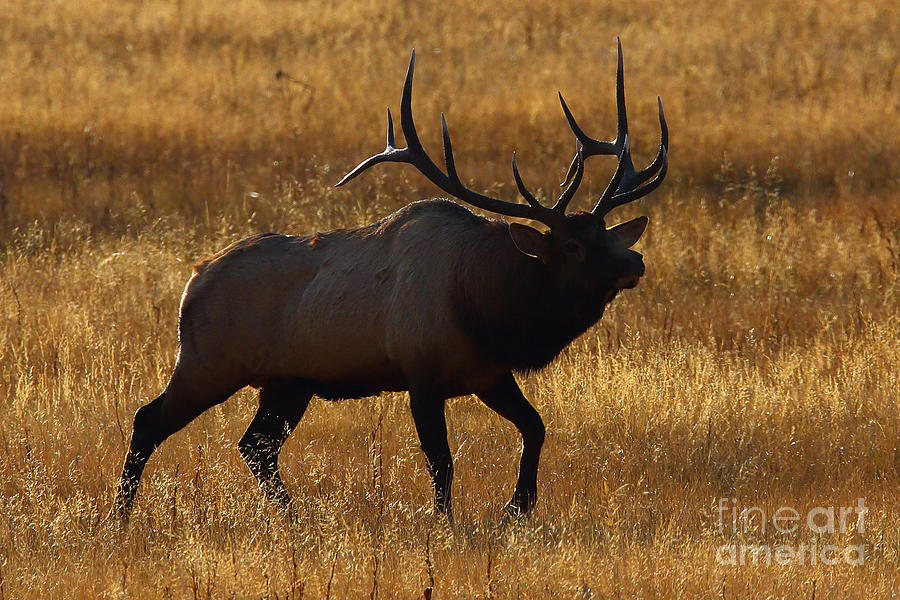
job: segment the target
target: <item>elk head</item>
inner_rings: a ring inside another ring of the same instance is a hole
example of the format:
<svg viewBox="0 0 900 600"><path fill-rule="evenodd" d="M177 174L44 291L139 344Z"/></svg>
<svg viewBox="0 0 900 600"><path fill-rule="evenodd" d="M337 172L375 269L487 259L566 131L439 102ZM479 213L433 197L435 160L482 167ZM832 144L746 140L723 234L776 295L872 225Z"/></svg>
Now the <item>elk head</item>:
<svg viewBox="0 0 900 600"><path fill-rule="evenodd" d="M401 98L401 128L408 144L404 149L395 147L392 115L388 108L387 144L384 151L363 161L335 185L341 186L372 166L384 162L409 163L445 192L471 205L496 214L532 220L545 224L549 229L543 232L519 223L508 223L509 234L519 252L547 265L555 276L557 291L608 302L620 289L633 288L644 273L642 255L630 249L638 240L648 224L648 218L643 216L607 229L604 218L612 209L647 195L661 184L667 172L668 131L661 103L658 98L658 111L661 130L659 151L653 162L642 170L636 171L630 154L624 91L622 46L619 40L617 71L617 135L613 141L600 141L586 135L572 115L561 94L559 98L566 118L577 139L576 152L562 186L564 190L552 207L541 204L525 185L517 168L515 152L512 159L512 171L518 190L527 204L504 201L472 191L463 185L456 171L449 132L443 113L441 117L446 174L435 164L425 151L417 134L412 115L411 98L415 53L412 52ZM591 211L566 214L566 209L581 183L586 158L598 155L617 156L618 162L614 175Z"/></svg>

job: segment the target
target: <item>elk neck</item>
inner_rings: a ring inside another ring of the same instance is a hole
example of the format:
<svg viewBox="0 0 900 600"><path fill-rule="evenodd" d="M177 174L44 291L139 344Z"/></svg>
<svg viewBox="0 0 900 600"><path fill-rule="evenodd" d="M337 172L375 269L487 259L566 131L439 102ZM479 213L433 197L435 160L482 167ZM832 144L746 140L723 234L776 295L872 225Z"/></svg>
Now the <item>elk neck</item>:
<svg viewBox="0 0 900 600"><path fill-rule="evenodd" d="M509 234L507 223L491 221L480 227L460 256L457 272L455 311L465 332L477 341L486 358L514 371L532 371L541 369L551 362L568 344L599 320L603 313L607 298L591 298L563 290L559 285L552 269L538 260L525 255L516 248Z"/></svg>

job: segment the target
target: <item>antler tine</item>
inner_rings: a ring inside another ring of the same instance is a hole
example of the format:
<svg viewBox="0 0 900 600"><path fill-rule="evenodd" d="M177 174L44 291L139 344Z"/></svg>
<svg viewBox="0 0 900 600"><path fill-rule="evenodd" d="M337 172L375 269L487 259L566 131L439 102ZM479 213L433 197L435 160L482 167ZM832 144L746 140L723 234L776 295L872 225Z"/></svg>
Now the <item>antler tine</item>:
<svg viewBox="0 0 900 600"><path fill-rule="evenodd" d="M515 181L520 194L532 207L543 209L545 208L527 188L524 183L517 168L516 155L515 150L512 155L512 168Z"/></svg>
<svg viewBox="0 0 900 600"><path fill-rule="evenodd" d="M394 134L393 121L391 113L390 108L387 108L387 122L386 145L386 150L389 150L395 148L395 138Z"/></svg>
<svg viewBox="0 0 900 600"><path fill-rule="evenodd" d="M646 177L640 182L646 181L655 169L659 168L659 164L664 159L667 154L669 141L669 134L666 120L664 114L660 96L657 97L658 109L658 117L660 125L660 148L656 157L652 163L648 167L641 171L641 173L648 173Z"/></svg>
<svg viewBox="0 0 900 600"><path fill-rule="evenodd" d="M442 111L441 119L443 147L445 162L448 178L452 181L459 185L461 185L455 166L455 163L452 152L452 146L448 128L445 119L444 113Z"/></svg>
<svg viewBox="0 0 900 600"><path fill-rule="evenodd" d="M343 185L371 166L384 162L403 162L413 165L427 178L445 192L476 207L502 215L537 220L551 227L558 223L558 215L553 211L539 204L530 193L525 196L528 205L499 200L474 192L463 185L456 170L452 150L452 145L446 121L442 114L442 131L444 155L447 173L442 172L427 154L417 134L412 113L411 100L415 55L413 49L403 87L401 102L401 127L408 146L401 149L394 147L393 125L389 111L388 120L387 149L365 160L338 182L337 186Z"/></svg>
<svg viewBox="0 0 900 600"><path fill-rule="evenodd" d="M392 116L389 107L387 113L387 136L386 147L384 151L365 160L360 163L340 180L334 187L338 187L342 186L370 167L383 162L406 162L407 158L407 149L397 149L395 145Z"/></svg>
<svg viewBox="0 0 900 600"><path fill-rule="evenodd" d="M552 209L552 210L564 216L567 207L572 198L580 185L584 171L584 161L583 146L580 141L576 141L575 170L570 182Z"/></svg>
<svg viewBox="0 0 900 600"><path fill-rule="evenodd" d="M599 209L609 202L614 195L619 186L626 171L626 162L620 158L617 163L616 169L612 177L597 203L591 212L596 214ZM627 134L623 142L623 149L627 152L630 144Z"/></svg>
<svg viewBox="0 0 900 600"><path fill-rule="evenodd" d="M668 146L668 129L663 110L661 100L658 96L658 116L660 124L660 146L657 154L653 161L645 168L637 172L633 171L633 162L629 178L624 181L622 185L623 189L633 189L650 179L660 168L662 161L666 159Z"/></svg>
<svg viewBox="0 0 900 600"><path fill-rule="evenodd" d="M617 36L617 66L616 87L617 109L617 131L616 144L617 148L624 147L624 139L628 135L627 118L624 85L624 64L622 47L620 37Z"/></svg>

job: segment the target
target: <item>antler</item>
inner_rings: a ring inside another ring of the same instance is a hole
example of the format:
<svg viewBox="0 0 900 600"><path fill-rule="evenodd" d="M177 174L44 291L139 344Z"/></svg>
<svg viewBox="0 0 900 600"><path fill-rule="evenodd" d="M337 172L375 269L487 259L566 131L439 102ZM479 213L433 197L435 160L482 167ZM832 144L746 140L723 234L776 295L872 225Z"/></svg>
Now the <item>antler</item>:
<svg viewBox="0 0 900 600"><path fill-rule="evenodd" d="M642 170L636 171L630 154L624 90L623 67L623 58L621 42L617 37L618 47L617 80L616 85L617 107L617 134L615 139L611 141L596 140L586 135L574 118L560 93L559 98L568 123L582 146L581 155L574 158L565 179L561 185L567 185L586 158L597 155L610 155L617 156L619 160L616 172L608 187L591 212L602 217L614 208L633 201L650 193L662 183L667 171L668 131L661 102L658 97L658 111L661 130L659 151L653 162ZM655 175L651 182L642 185Z"/></svg>
<svg viewBox="0 0 900 600"><path fill-rule="evenodd" d="M337 183L336 187L343 185L370 167L383 162L407 163L414 166L433 183L445 192L476 207L502 215L536 220L552 228L564 218L566 208L581 182L584 165L581 143L578 143L565 190L552 208L544 206L527 190L519 174L514 152L512 162L512 168L517 187L527 204L509 202L489 197L466 188L459 179L455 166L450 137L443 112L441 118L446 175L427 154L418 137L412 116L411 99L415 54L414 49L411 55L401 100L401 128L407 143L405 148L395 147L392 116L388 108L387 144L385 150L364 160Z"/></svg>

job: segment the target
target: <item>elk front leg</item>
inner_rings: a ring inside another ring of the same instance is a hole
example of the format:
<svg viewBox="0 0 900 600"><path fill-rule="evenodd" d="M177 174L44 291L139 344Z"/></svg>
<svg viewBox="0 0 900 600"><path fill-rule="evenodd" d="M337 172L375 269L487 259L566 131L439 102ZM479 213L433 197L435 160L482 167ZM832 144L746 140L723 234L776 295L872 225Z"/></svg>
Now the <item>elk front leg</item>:
<svg viewBox="0 0 900 600"><path fill-rule="evenodd" d="M211 381L207 374L198 369L182 355L164 392L151 402L138 409L135 415L129 450L125 460L115 505L115 509L122 521L128 520L137 490L146 462L158 446L171 435L180 430L207 409L224 401L242 386L237 382Z"/></svg>
<svg viewBox="0 0 900 600"><path fill-rule="evenodd" d="M497 413L514 424L521 434L523 443L518 478L512 499L504 506L504 512L511 516L521 516L529 512L537 500L537 473L540 454L545 435L545 427L539 414L531 405L521 392L512 374L508 373L490 388L477 394L480 400Z"/></svg>
<svg viewBox="0 0 900 600"><path fill-rule="evenodd" d="M447 432L445 416L445 399L431 395L410 391L410 407L421 446L426 456L427 466L433 482L436 511L445 515L452 523L451 492L453 473L452 458L447 439Z"/></svg>

